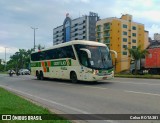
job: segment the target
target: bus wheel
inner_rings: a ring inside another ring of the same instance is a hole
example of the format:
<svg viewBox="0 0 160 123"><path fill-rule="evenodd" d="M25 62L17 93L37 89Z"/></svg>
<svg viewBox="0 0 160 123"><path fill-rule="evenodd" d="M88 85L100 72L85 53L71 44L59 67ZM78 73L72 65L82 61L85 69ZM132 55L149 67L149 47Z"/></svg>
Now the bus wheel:
<svg viewBox="0 0 160 123"><path fill-rule="evenodd" d="M38 71L36 71L36 76L38 80L40 79L40 75Z"/></svg>
<svg viewBox="0 0 160 123"><path fill-rule="evenodd" d="M43 72L40 72L39 79L42 80L44 79Z"/></svg>
<svg viewBox="0 0 160 123"><path fill-rule="evenodd" d="M77 81L77 76L75 72L71 72L70 77L70 79L72 83L76 83L78 80Z"/></svg>

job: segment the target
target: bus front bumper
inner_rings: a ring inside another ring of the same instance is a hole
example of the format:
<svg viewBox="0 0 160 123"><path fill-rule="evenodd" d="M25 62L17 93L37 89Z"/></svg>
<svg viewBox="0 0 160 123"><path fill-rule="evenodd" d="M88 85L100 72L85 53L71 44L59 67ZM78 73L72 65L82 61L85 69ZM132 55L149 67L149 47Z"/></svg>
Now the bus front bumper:
<svg viewBox="0 0 160 123"><path fill-rule="evenodd" d="M92 78L96 81L107 80L109 80L114 78L114 72L110 73L112 74L101 76L96 75Z"/></svg>

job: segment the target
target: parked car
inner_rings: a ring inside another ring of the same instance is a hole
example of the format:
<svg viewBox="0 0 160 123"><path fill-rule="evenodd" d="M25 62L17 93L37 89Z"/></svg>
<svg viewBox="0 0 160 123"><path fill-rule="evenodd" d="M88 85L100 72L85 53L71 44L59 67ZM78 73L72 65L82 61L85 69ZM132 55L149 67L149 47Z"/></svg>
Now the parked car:
<svg viewBox="0 0 160 123"><path fill-rule="evenodd" d="M30 71L27 69L20 69L19 72L20 75L30 75Z"/></svg>

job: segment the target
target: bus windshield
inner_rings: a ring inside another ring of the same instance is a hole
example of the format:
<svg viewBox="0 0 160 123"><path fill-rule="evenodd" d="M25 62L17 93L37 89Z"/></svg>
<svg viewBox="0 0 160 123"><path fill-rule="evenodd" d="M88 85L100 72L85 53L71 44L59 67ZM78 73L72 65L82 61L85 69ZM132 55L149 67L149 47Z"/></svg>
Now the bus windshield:
<svg viewBox="0 0 160 123"><path fill-rule="evenodd" d="M104 46L94 46L88 45L77 44L75 45L75 49L76 49L79 60L80 63L85 66L90 68L99 70L102 69L109 69L113 67L110 53L108 48ZM88 58L88 55L86 51L80 50L82 49L88 49L91 53L91 58Z"/></svg>

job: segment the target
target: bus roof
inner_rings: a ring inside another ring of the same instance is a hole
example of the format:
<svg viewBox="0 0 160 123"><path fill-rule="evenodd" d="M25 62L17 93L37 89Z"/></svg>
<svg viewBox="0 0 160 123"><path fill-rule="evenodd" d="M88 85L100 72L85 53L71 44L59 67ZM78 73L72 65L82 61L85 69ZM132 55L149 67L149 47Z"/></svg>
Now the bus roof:
<svg viewBox="0 0 160 123"><path fill-rule="evenodd" d="M46 50L58 48L71 45L76 44L82 44L94 46L107 46L105 44L93 41L81 40L72 40L74 41L70 41L65 43L58 44L48 48L41 50L42 51L46 51ZM38 52L39 51L36 51L32 53Z"/></svg>

